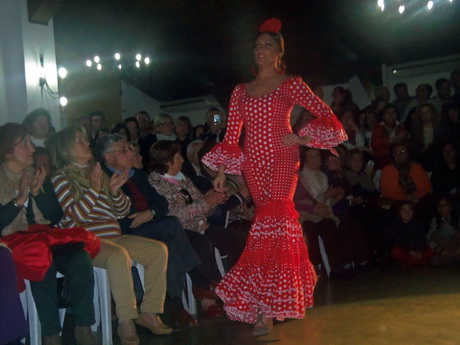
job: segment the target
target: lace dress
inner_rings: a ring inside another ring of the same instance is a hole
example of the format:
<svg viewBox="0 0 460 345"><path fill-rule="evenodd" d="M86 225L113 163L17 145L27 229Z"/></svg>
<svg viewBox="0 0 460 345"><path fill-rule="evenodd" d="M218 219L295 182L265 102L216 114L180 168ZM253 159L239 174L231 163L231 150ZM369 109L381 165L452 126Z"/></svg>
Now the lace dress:
<svg viewBox="0 0 460 345"><path fill-rule="evenodd" d="M212 169L217 171L219 164L225 164L227 174L243 174L256 207L255 214L246 247L238 262L226 275L215 290L225 304L224 308L231 319L255 324L258 314L262 313L279 320L304 317L305 309L313 305L313 293L317 278L313 267L309 260L307 249L292 199L296 187L299 161L299 150L297 146L286 147L281 145L282 138L291 132L290 121L290 113L295 103L309 109L317 118L301 129L300 136L307 135L313 139L308 145L312 147L326 149L337 145L347 139L345 132L340 123L328 107L314 95L305 83L298 77L290 77L273 91L260 98L249 97L243 84L238 85L233 91L230 104L228 126L225 139L203 158L203 163ZM243 124L245 129L245 137L243 150L239 149L238 142Z"/></svg>

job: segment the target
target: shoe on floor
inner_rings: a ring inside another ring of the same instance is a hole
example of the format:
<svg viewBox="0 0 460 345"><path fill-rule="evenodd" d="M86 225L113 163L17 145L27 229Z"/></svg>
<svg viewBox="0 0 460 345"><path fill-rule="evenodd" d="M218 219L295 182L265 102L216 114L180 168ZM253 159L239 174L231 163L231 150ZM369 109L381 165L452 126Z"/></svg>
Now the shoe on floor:
<svg viewBox="0 0 460 345"><path fill-rule="evenodd" d="M162 322L158 315L154 314L146 313L141 313L138 319L136 319L136 324L149 329L153 334L158 335L168 335L172 333L173 329Z"/></svg>
<svg viewBox="0 0 460 345"><path fill-rule="evenodd" d="M43 340L43 345L62 345L60 336L61 335L57 334L56 335L44 337Z"/></svg>
<svg viewBox="0 0 460 345"><path fill-rule="evenodd" d="M176 312L171 312L171 325L175 328L181 328L197 326L198 324L197 320L190 314L184 309L181 310Z"/></svg>
<svg viewBox="0 0 460 345"><path fill-rule="evenodd" d="M121 341L121 345L138 345L141 343L140 342L133 320L127 320L118 324L117 333Z"/></svg>
<svg viewBox="0 0 460 345"><path fill-rule="evenodd" d="M77 345L97 345L97 342L93 334L90 326L76 326L75 329L74 334Z"/></svg>

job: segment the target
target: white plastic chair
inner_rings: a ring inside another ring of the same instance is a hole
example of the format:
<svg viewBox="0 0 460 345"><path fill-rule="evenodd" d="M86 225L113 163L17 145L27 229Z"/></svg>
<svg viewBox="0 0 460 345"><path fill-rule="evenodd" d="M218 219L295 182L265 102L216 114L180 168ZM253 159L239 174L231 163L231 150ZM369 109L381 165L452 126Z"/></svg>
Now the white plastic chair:
<svg viewBox="0 0 460 345"><path fill-rule="evenodd" d="M100 268L94 267L95 282L94 287L94 296L93 301L95 312L96 323L91 326L93 332L96 332L99 325L102 325L102 345L113 345L112 337L110 288L106 270ZM21 300L26 317L28 320L30 345L42 345L41 326L38 314L31 290L29 281L25 279L26 290L21 295ZM61 326L63 325L65 316L66 309L62 307L59 311ZM57 273L57 278L63 277L61 273Z"/></svg>
<svg viewBox="0 0 460 345"><path fill-rule="evenodd" d="M197 313L196 302L193 295L192 288L192 283L190 278L188 274L186 274L186 289L187 293L186 295L184 289L182 293L182 298L184 305L185 309L191 314L195 314ZM133 261L132 262L132 267L136 268L138 272L142 287L145 291L144 286L144 278L145 270L143 265L137 262Z"/></svg>

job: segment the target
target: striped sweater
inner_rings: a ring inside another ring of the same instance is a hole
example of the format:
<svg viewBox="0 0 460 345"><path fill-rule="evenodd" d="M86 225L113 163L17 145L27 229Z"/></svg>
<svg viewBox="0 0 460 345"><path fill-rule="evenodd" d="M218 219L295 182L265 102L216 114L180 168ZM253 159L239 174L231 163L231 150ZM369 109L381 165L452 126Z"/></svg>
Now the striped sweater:
<svg viewBox="0 0 460 345"><path fill-rule="evenodd" d="M66 176L62 174L58 174L52 178L53 185L60 204L65 213L61 221L61 225L66 228L73 227L82 227L94 233L100 237L116 237L121 235L121 231L117 219L127 216L129 214L131 202L129 198L120 191L117 195L112 197L114 209L112 212L106 193L102 190L98 191L92 188L86 188L82 187L82 196L79 201L75 201L75 194L71 184Z"/></svg>

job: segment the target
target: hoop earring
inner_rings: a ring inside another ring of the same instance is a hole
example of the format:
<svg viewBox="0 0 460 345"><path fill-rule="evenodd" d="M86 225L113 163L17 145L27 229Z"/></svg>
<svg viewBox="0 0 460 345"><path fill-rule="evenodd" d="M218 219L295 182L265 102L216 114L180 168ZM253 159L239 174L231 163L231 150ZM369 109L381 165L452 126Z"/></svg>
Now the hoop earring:
<svg viewBox="0 0 460 345"><path fill-rule="evenodd" d="M275 64L274 67L275 71L279 74L284 74L285 70L286 70L286 66L282 60L279 60L279 63ZM278 65L280 68L279 70L277 67Z"/></svg>
<svg viewBox="0 0 460 345"><path fill-rule="evenodd" d="M256 76L258 75L258 71L256 69L256 65L255 60L252 65L252 72L253 76L257 77Z"/></svg>

